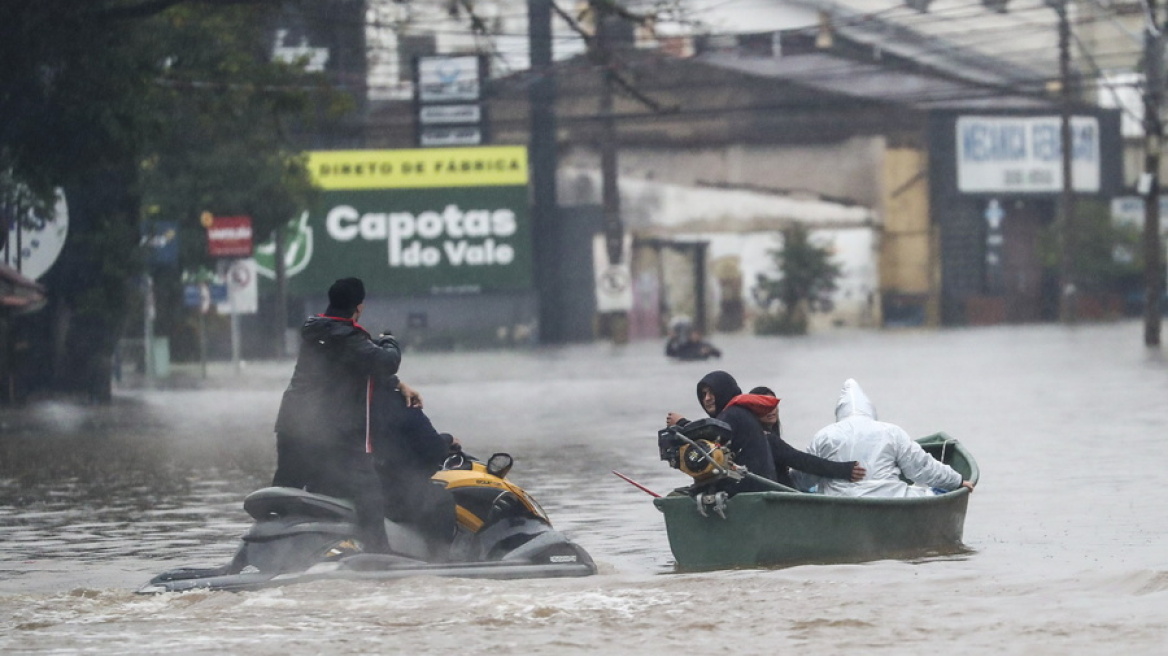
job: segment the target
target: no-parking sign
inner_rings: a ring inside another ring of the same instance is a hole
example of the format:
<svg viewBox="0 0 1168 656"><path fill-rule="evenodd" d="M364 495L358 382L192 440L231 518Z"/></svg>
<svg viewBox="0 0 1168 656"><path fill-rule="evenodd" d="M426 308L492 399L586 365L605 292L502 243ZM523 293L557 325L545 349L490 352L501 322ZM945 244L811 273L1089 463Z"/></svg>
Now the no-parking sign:
<svg viewBox="0 0 1168 656"><path fill-rule="evenodd" d="M227 288L227 300L218 304L217 308L218 314L255 314L258 310L258 290L256 264L254 259L249 259L234 260L221 267L220 274Z"/></svg>

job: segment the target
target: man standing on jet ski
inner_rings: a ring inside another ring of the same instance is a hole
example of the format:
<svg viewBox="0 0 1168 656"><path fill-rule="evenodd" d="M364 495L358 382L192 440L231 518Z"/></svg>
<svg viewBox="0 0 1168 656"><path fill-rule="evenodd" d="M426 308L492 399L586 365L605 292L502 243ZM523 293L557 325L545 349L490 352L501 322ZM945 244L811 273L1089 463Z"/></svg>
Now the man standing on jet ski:
<svg viewBox="0 0 1168 656"><path fill-rule="evenodd" d="M276 424L278 463L272 486L302 488L315 493L344 498L355 502L360 537L367 552L387 552L389 548L382 517L385 501L370 452L369 405L373 381L395 383L402 353L395 339L387 334L374 339L357 322L364 308L365 288L360 278L337 279L328 291L329 305L323 314L308 318L302 328L300 351L290 383L283 396ZM413 402L421 403L411 389L402 386Z"/></svg>

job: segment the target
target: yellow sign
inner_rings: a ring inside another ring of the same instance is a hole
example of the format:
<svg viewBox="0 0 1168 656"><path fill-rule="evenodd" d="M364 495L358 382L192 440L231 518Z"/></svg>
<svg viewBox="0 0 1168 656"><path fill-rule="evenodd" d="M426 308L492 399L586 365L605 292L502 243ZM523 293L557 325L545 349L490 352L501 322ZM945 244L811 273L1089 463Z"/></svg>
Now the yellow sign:
<svg viewBox="0 0 1168 656"><path fill-rule="evenodd" d="M324 190L509 186L527 185L528 181L527 150L522 146L489 146L481 147L379 150L314 151L307 154L313 182Z"/></svg>

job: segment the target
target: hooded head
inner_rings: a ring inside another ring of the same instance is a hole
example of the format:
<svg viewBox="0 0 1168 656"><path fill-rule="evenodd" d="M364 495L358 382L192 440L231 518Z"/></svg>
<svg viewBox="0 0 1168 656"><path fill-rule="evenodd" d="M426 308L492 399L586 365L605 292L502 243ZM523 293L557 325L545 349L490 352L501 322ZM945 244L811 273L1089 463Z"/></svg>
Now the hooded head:
<svg viewBox="0 0 1168 656"><path fill-rule="evenodd" d="M876 420L877 416L875 407L859 385L854 379L847 379L844 383L836 407L836 420L839 421L852 416L860 415Z"/></svg>
<svg viewBox="0 0 1168 656"><path fill-rule="evenodd" d="M328 291L329 305L324 314L329 316L349 318L353 316L358 306L365 300L365 289L363 283L359 278L350 277L336 280Z"/></svg>
<svg viewBox="0 0 1168 656"><path fill-rule="evenodd" d="M730 400L742 393L735 379L725 371L718 370L709 373L701 379L697 385L697 397L701 404L704 389L708 389L712 392L714 400L714 408L712 413L707 407L706 412L713 418L720 414Z"/></svg>

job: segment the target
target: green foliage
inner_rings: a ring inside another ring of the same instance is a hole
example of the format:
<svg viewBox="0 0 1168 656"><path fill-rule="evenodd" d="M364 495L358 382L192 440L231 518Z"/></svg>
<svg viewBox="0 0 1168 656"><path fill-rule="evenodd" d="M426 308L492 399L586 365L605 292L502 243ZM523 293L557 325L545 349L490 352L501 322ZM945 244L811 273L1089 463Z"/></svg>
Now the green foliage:
<svg viewBox="0 0 1168 656"><path fill-rule="evenodd" d="M1108 206L1102 201L1082 199L1076 203L1075 227L1074 278L1081 291L1096 292L1120 292L1140 285L1143 268L1142 234L1140 228L1132 225L1116 225L1112 219ZM1061 251L1059 237L1060 227L1056 222L1044 228L1039 247L1044 267L1057 272L1061 262Z"/></svg>
<svg viewBox="0 0 1168 656"><path fill-rule="evenodd" d="M31 194L40 205L50 205L55 188L64 187L70 204L70 238L59 260L44 281L50 290L50 309L26 320L41 324L29 332L43 336L29 357L54 366L57 383L70 377L100 385L100 376L79 371L88 365L67 353L83 331L90 361L109 356L131 303L129 285L142 270L138 247L138 223L149 216L181 223L185 264L204 262L203 232L197 221L201 212L251 215L257 235L263 235L307 205L313 195L307 172L290 135L310 117L352 106L329 91L322 77L304 72L302 65L270 62L270 29L279 9L303 0L3 0L0 9L0 199Z"/></svg>
<svg viewBox="0 0 1168 656"><path fill-rule="evenodd" d="M831 293L836 289L841 267L832 261L830 248L812 244L807 227L797 223L783 231L783 244L781 248L771 250L770 253L780 274L777 279L759 273L753 296L763 312L755 321L755 333L760 334L806 334L808 325L808 313L831 309Z"/></svg>
<svg viewBox="0 0 1168 656"><path fill-rule="evenodd" d="M288 124L310 114L317 101L329 96L323 77L303 72L300 65L267 61L264 7L236 7L211 13L197 6L181 6L158 17L154 38L161 44L172 44L152 95L160 110L154 114L151 143L141 159L142 194L147 217L176 221L180 226L183 268L206 264L204 234L198 218L205 210L217 215L249 215L256 235L265 235L310 204L313 192L305 164L290 142Z"/></svg>

